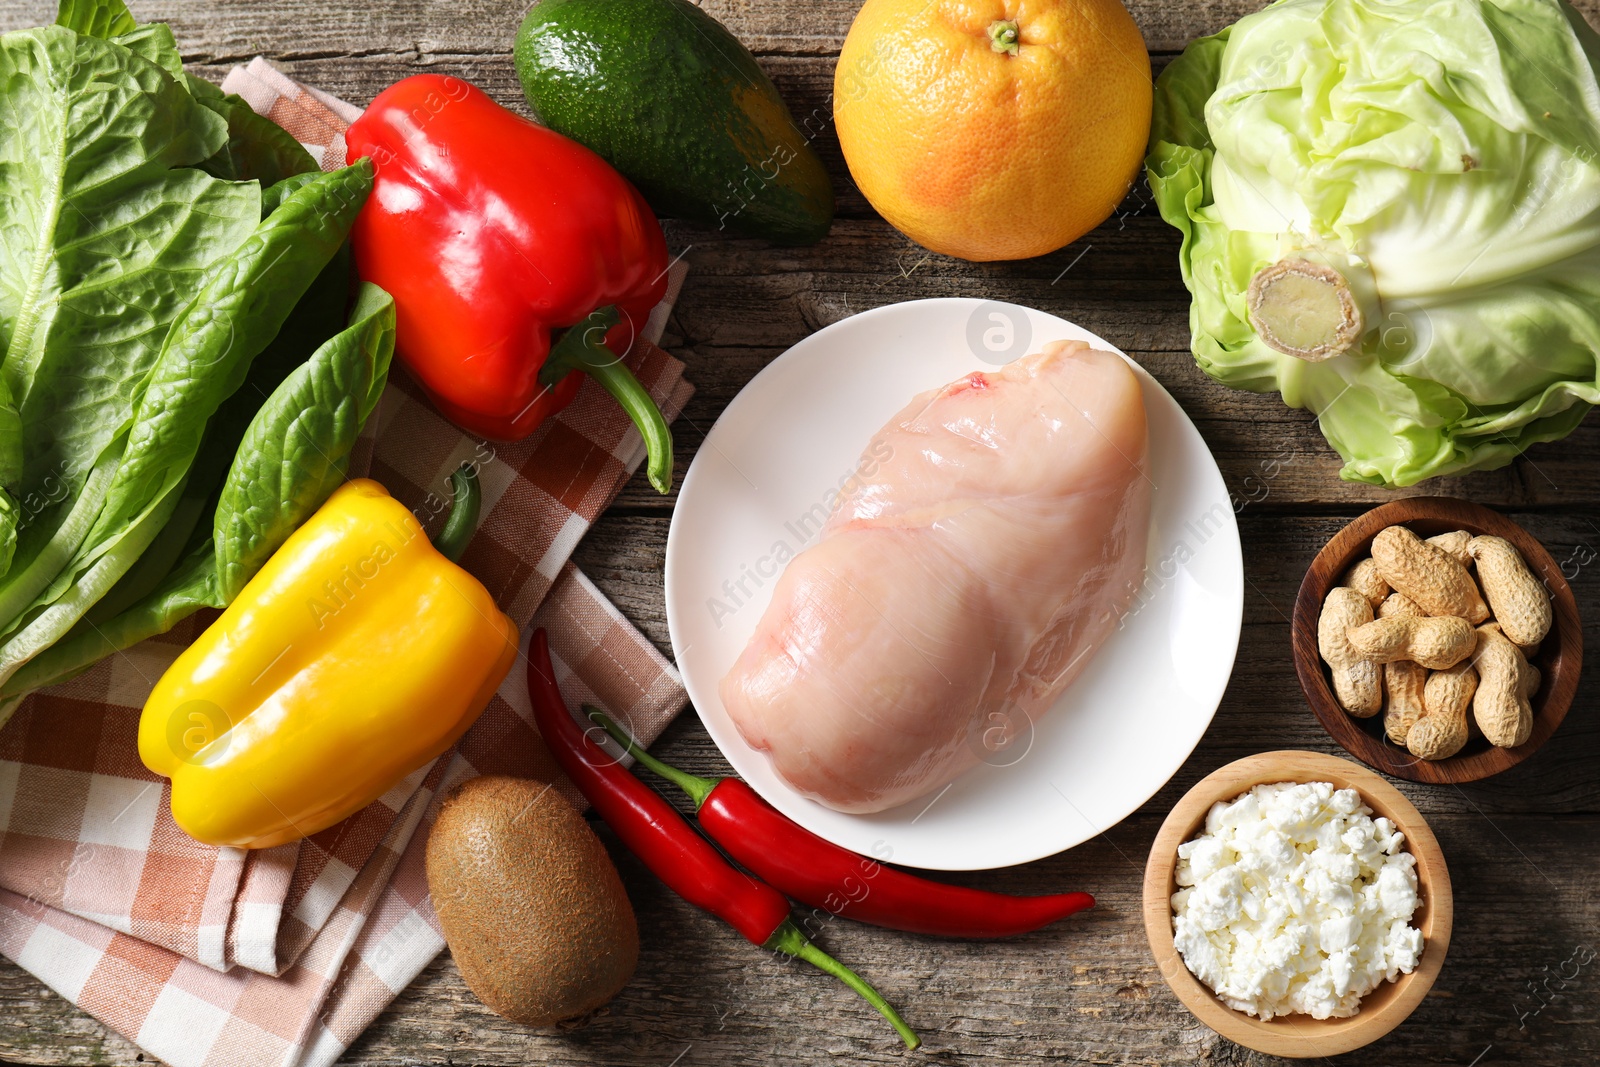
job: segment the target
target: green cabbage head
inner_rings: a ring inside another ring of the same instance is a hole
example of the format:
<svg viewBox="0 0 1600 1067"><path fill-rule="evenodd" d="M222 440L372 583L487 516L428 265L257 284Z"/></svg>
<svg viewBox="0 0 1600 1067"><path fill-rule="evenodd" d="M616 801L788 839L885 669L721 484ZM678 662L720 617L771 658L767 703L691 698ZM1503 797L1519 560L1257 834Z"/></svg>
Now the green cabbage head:
<svg viewBox="0 0 1600 1067"><path fill-rule="evenodd" d="M1435 475L1501 467L1532 444L1566 436L1600 398L1600 148L1600 38L1560 0L1280 0L1214 36L1194 41L1158 80L1148 170L1162 217L1182 231L1182 273L1192 293L1193 354L1207 374L1237 389L1280 392L1286 404L1311 410L1343 459L1345 479L1403 487Z"/></svg>

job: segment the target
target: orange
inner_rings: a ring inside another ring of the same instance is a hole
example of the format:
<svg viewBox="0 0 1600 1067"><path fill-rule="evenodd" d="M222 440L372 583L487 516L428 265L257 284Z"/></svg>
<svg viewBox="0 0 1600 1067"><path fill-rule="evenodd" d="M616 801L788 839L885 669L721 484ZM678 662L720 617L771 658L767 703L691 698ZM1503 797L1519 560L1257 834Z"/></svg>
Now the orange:
<svg viewBox="0 0 1600 1067"><path fill-rule="evenodd" d="M1138 174L1149 131L1152 97L1150 63L1141 33L1119 0L866 0L846 38L835 75L834 110L837 132L853 179L876 210L896 228L933 251L978 261L1028 258L1066 246L1110 216Z"/></svg>

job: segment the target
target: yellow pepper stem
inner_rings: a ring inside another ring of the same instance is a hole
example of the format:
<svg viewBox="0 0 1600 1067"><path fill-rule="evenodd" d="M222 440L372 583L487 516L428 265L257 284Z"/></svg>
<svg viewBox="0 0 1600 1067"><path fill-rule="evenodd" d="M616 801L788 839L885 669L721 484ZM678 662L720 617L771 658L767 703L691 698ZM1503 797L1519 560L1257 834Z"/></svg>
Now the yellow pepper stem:
<svg viewBox="0 0 1600 1067"><path fill-rule="evenodd" d="M481 508L481 495L475 463L465 462L451 476L453 496L452 509L443 527L433 541L434 547L448 560L458 563L475 531Z"/></svg>

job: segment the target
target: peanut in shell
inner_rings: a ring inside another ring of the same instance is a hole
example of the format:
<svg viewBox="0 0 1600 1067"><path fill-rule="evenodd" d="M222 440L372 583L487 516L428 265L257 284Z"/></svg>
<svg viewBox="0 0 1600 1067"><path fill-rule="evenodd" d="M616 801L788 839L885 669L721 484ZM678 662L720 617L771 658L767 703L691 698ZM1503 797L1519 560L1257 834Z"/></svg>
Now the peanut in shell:
<svg viewBox="0 0 1600 1067"><path fill-rule="evenodd" d="M1414 662L1402 660L1384 664L1384 728L1387 737L1396 744L1406 745L1409 732L1425 713L1425 687L1431 672Z"/></svg>
<svg viewBox="0 0 1600 1067"><path fill-rule="evenodd" d="M1347 636L1351 645L1361 657L1380 663L1409 660L1429 670L1442 670L1453 666L1473 653L1476 641L1473 628L1465 619L1453 616L1420 618L1391 616L1370 622L1351 630Z"/></svg>
<svg viewBox="0 0 1600 1067"><path fill-rule="evenodd" d="M1497 623L1477 628L1474 661L1479 674L1479 686L1473 698L1473 716L1486 739L1498 747L1513 748L1528 742L1532 730L1532 711L1529 699L1527 664L1520 650L1502 632Z"/></svg>
<svg viewBox="0 0 1600 1067"><path fill-rule="evenodd" d="M1405 740L1406 748L1416 757L1432 760L1444 759L1454 755L1464 746L1469 737L1468 710L1479 683L1477 672L1471 660L1467 659L1446 670L1435 672L1428 677L1424 690L1424 714L1411 728Z"/></svg>
<svg viewBox="0 0 1600 1067"><path fill-rule="evenodd" d="M1418 605L1403 593L1392 592L1377 606L1376 615L1380 618L1403 617L1426 617L1427 613Z"/></svg>
<svg viewBox="0 0 1600 1067"><path fill-rule="evenodd" d="M1535 647L1548 634L1553 618L1551 600L1544 587L1533 574L1515 547L1505 539L1490 535L1479 535L1470 542L1469 551L1476 562L1478 579L1496 622L1505 636L1517 646Z"/></svg>
<svg viewBox="0 0 1600 1067"><path fill-rule="evenodd" d="M1468 547L1473 537L1470 532L1463 530L1455 530L1425 538L1426 542L1444 550L1464 566L1470 568L1473 562Z"/></svg>
<svg viewBox="0 0 1600 1067"><path fill-rule="evenodd" d="M1390 588L1379 572L1376 563L1370 558L1366 558L1351 567L1339 584L1354 589L1363 594L1376 609L1390 594Z"/></svg>
<svg viewBox="0 0 1600 1067"><path fill-rule="evenodd" d="M1489 609L1472 577L1461 563L1446 550L1422 540L1411 530L1402 526L1390 526L1379 532L1372 544L1372 557L1385 581L1395 590L1404 593L1431 616L1455 616L1475 625L1489 618Z"/></svg>
<svg viewBox="0 0 1600 1067"><path fill-rule="evenodd" d="M1366 596L1349 587L1339 586L1330 591L1324 603L1318 625L1318 645L1320 654L1331 670L1333 687L1337 701L1352 717L1365 718L1374 715L1383 708L1382 675L1378 664L1360 655L1351 645L1348 636L1351 629L1373 621L1373 607Z"/></svg>

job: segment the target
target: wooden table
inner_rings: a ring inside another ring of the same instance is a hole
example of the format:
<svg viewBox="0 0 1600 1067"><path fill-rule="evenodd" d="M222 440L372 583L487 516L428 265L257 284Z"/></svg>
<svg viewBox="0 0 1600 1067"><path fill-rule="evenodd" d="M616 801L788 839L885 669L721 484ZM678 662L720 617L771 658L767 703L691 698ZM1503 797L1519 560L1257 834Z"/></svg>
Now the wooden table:
<svg viewBox="0 0 1600 1067"><path fill-rule="evenodd" d="M815 329L879 304L938 295L1009 299L1069 318L1119 344L1168 387L1201 429L1234 493L1246 552L1246 611L1236 670L1211 729L1176 777L1136 814L1081 847L1026 867L954 879L1018 893L1088 888L1100 906L1066 924L1003 943L944 942L838 922L821 941L878 985L925 1036L927 1060L945 1063L1276 1064L1218 1038L1177 1005L1152 964L1139 917L1142 862L1165 811L1198 778L1229 760L1275 747L1336 751L1303 702L1290 661L1288 616L1302 572L1317 548L1348 519L1391 493L1337 480L1338 463L1307 414L1284 408L1276 397L1231 392L1200 374L1188 353L1188 298L1178 275L1176 234L1158 218L1142 183L1110 221L1073 246L1032 262L980 265L927 254L884 224L853 188L830 130L819 139L840 199L832 235L813 249L779 249L668 221L668 243L692 268L664 343L686 363L699 392L674 430L682 471L727 402L765 364ZM1350 1063L1575 1067L1600 1061L1600 962L1572 969L1600 949L1593 885L1600 876L1600 734L1592 657L1586 685L1561 732L1538 756L1499 778L1465 788L1398 785L1428 817L1451 863L1457 906L1455 936L1437 988L1407 1024ZM620 850L617 859L639 915L644 952L634 983L596 1018L561 1032L531 1032L488 1013L467 991L447 955L434 963L349 1052L348 1063L604 1063L659 1067L742 1063L907 1062L889 1030L869 1008L817 971L776 962L674 897ZM301 79L360 103L405 75L431 70L469 78L512 107L522 106L509 52L522 5L491 0L132 0L140 19L170 21L190 66L212 79L262 53ZM1564 442L1538 447L1502 471L1431 483L1412 491L1462 495L1511 513L1565 561L1593 635L1600 611L1600 425L1593 419ZM706 0L706 5L755 51L797 115L827 120L834 61L859 0ZM672 498L659 499L639 477L578 548L577 561L662 650L669 649L660 578ZM136 1048L0 960L0 1059L31 1064L146 1062ZM1135 0L1132 6L1159 69L1194 36L1215 31L1260 5L1254 0ZM688 770L715 775L726 767L692 712L669 729L656 750ZM0 29L20 28L53 18L48 0L4 0ZM1584 13L1600 24L1600 0L1583 0Z"/></svg>

